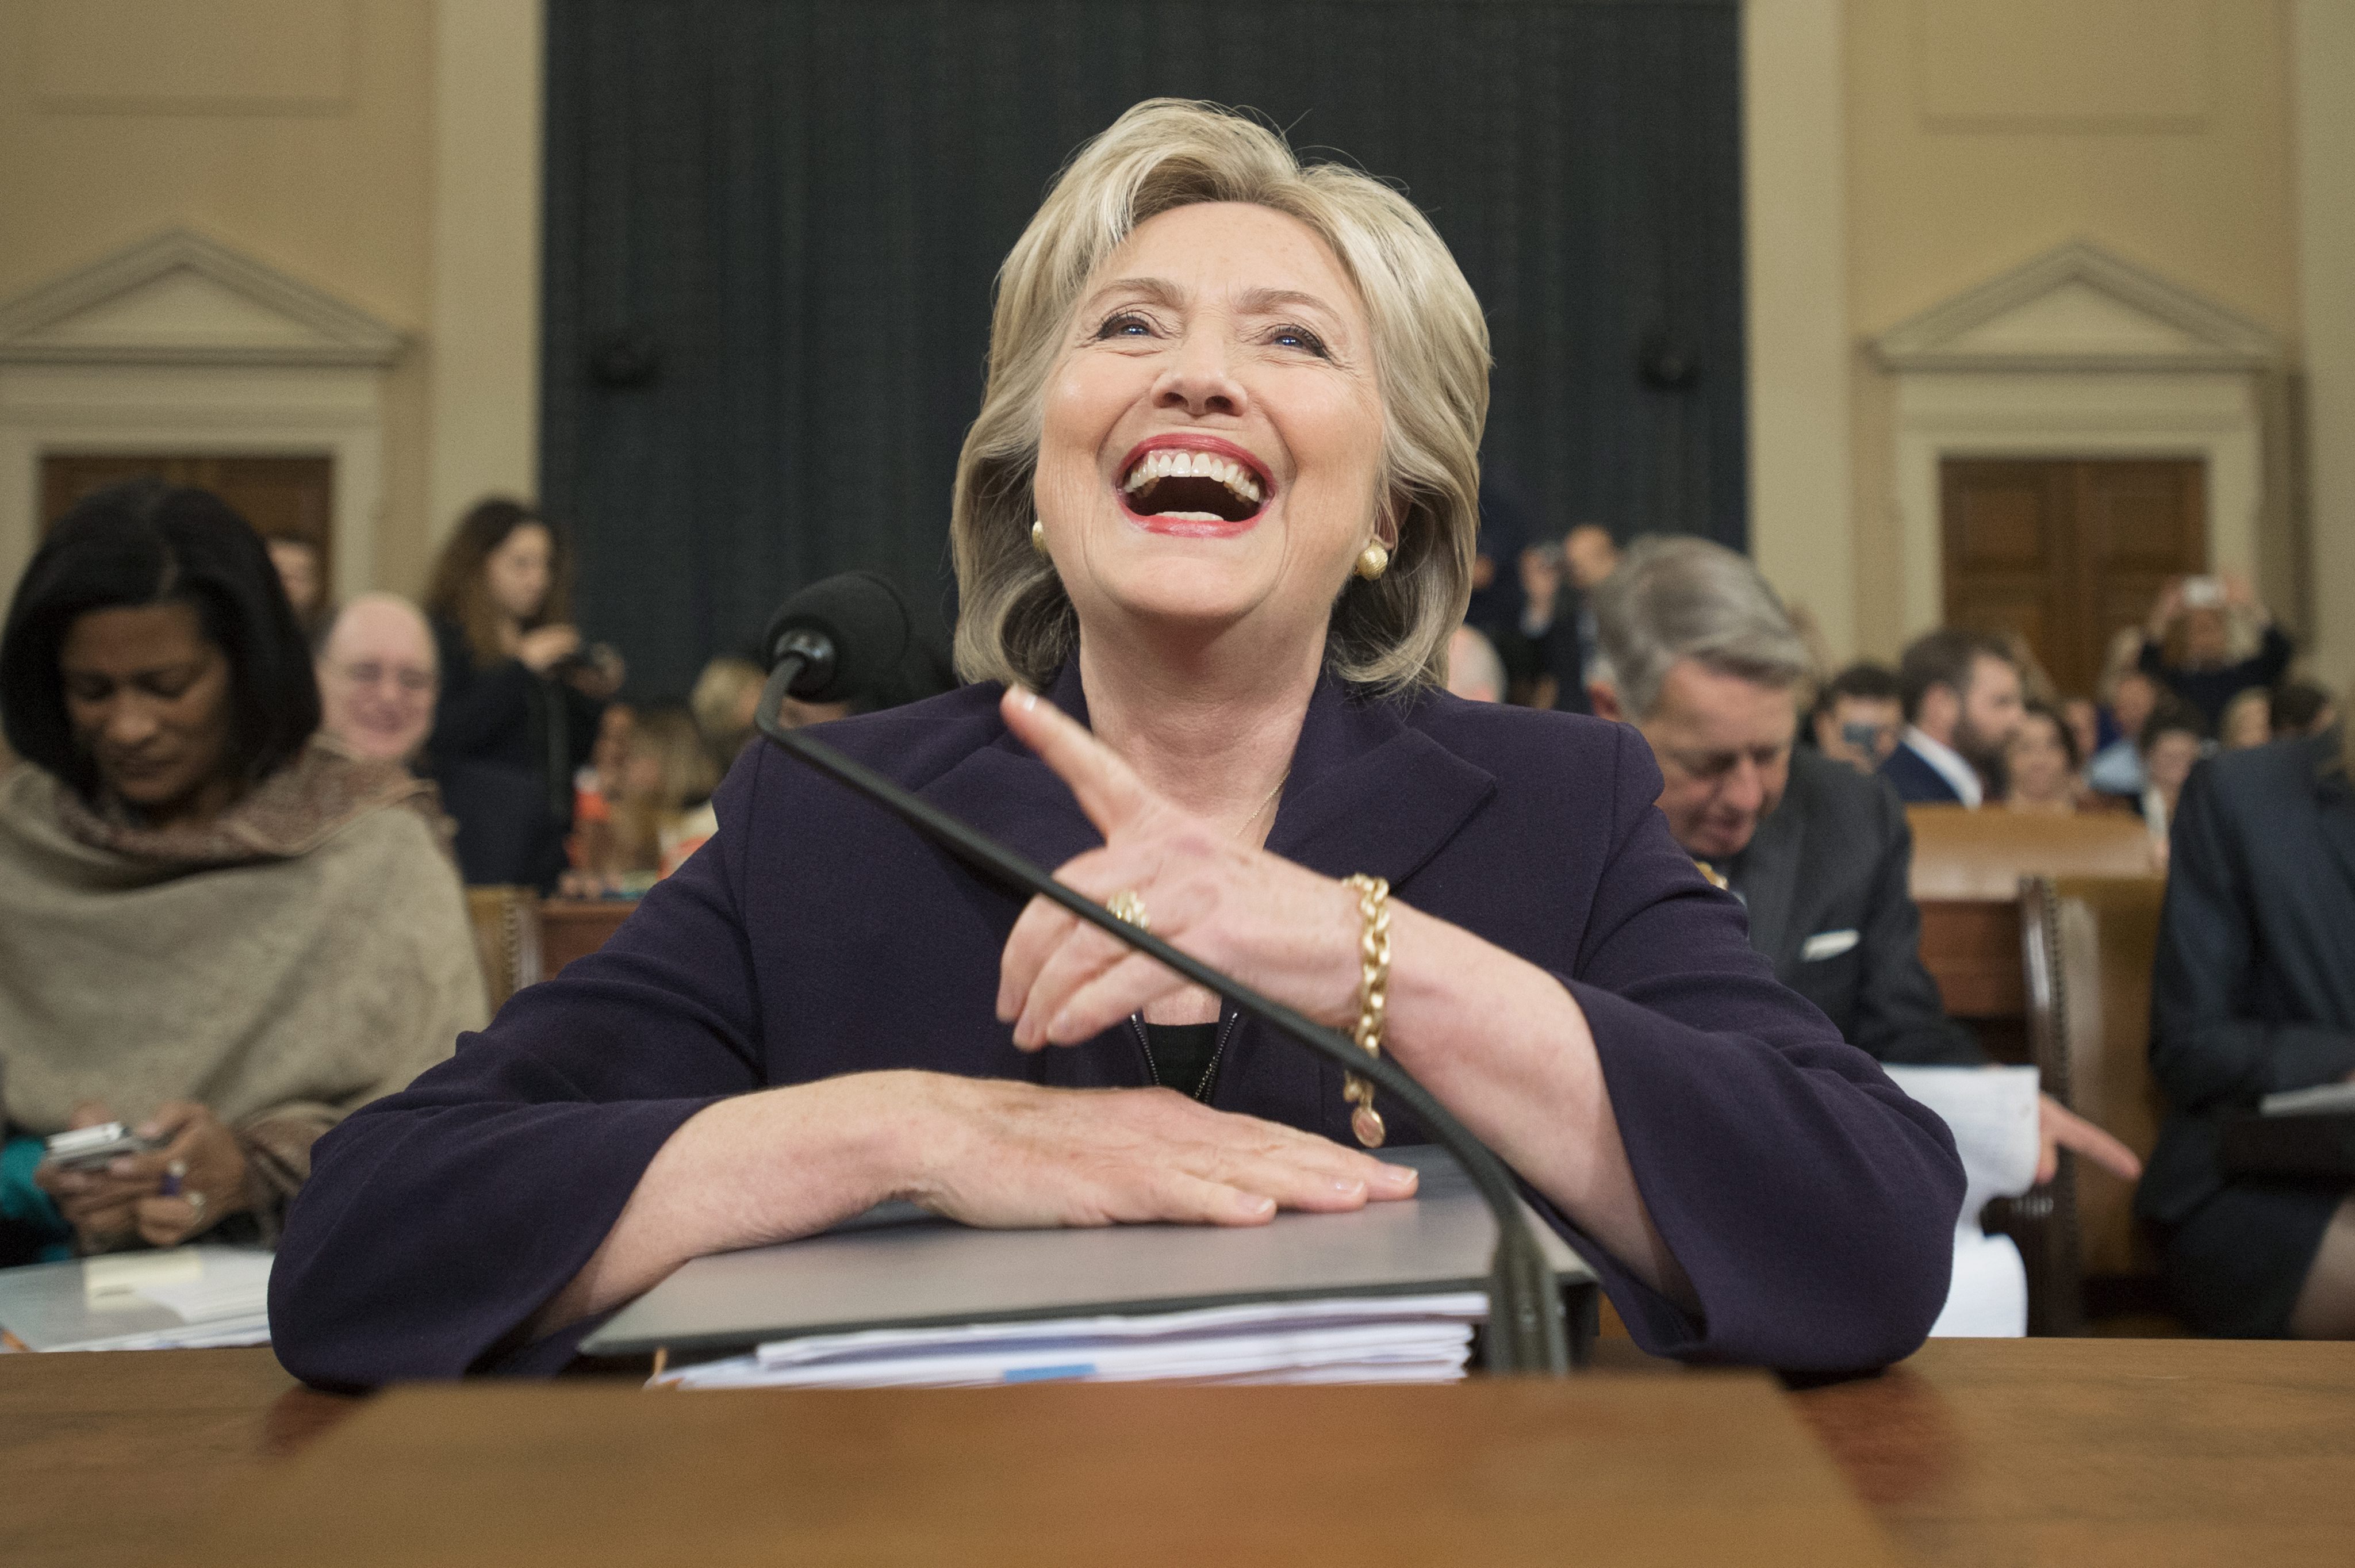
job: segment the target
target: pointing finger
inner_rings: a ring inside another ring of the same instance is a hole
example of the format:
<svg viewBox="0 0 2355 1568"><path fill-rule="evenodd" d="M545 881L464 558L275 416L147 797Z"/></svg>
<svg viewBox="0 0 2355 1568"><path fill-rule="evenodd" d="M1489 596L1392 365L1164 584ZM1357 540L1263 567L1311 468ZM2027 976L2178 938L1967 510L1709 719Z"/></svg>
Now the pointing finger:
<svg viewBox="0 0 2355 1568"><path fill-rule="evenodd" d="M1008 688L1001 701L1001 712L1010 730L1071 788L1084 814L1107 838L1143 813L1154 799L1124 761L1077 722L1035 693L1018 687Z"/></svg>

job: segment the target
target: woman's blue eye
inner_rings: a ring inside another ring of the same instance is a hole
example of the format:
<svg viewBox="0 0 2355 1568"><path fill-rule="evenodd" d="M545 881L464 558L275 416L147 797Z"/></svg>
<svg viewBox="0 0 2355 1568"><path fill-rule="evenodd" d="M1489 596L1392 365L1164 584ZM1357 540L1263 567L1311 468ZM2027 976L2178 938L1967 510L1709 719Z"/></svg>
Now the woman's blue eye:
<svg viewBox="0 0 2355 1568"><path fill-rule="evenodd" d="M1275 343L1321 356L1326 352L1323 344L1314 334L1296 327L1284 327L1277 330L1273 339Z"/></svg>
<svg viewBox="0 0 2355 1568"><path fill-rule="evenodd" d="M1134 333L1141 335L1150 332L1150 325L1142 318L1135 315L1124 314L1109 318L1100 328L1097 336L1100 339Z"/></svg>

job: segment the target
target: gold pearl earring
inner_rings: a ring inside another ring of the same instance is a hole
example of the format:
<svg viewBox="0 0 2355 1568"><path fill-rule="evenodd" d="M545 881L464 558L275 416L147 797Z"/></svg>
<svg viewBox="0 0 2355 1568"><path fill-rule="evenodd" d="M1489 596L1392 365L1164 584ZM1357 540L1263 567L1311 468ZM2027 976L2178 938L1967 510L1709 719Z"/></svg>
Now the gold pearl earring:
<svg viewBox="0 0 2355 1568"><path fill-rule="evenodd" d="M1369 581L1379 580L1386 571L1390 561L1390 551L1378 540L1368 544L1358 558L1355 568L1357 575Z"/></svg>
<svg viewBox="0 0 2355 1568"><path fill-rule="evenodd" d="M1034 518L1030 532L1030 541L1033 549L1039 555L1044 557L1049 555L1046 532L1041 520Z"/></svg>

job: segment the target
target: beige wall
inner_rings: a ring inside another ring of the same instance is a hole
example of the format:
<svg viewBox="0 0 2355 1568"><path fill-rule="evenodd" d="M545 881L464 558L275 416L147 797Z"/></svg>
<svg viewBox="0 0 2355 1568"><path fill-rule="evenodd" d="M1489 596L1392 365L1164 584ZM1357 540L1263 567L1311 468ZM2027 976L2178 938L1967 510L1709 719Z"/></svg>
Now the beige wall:
<svg viewBox="0 0 2355 1568"><path fill-rule="evenodd" d="M192 226L387 321L413 340L387 377L385 506L376 529L375 581L414 591L457 488L530 486L536 335L538 0L0 0L0 297L5 297L168 227ZM474 153L449 176L453 151Z"/></svg>
<svg viewBox="0 0 2355 1568"><path fill-rule="evenodd" d="M1863 353L1863 343L1910 316L2070 239L2089 239L2198 292L2296 343L2300 322L2287 9L2282 0L1848 0L1846 24L1848 296L1852 362L1858 635L1860 650L1888 656L1903 641L1902 562L1893 514L1891 379ZM2288 496L2271 495L2258 557L2276 563L2267 585L2278 599L2291 594Z"/></svg>

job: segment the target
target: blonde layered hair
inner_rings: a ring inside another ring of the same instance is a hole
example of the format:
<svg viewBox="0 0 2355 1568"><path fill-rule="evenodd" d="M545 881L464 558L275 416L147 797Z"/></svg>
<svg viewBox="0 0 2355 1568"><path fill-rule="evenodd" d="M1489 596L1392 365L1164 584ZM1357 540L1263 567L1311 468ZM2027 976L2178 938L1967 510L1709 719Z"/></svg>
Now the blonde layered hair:
<svg viewBox="0 0 2355 1568"><path fill-rule="evenodd" d="M1075 155L1008 256L998 276L986 396L960 454L950 530L962 604L955 639L956 668L964 678L1045 685L1077 645L1077 616L1052 566L1029 543L1046 391L1083 291L1098 269L1140 224L1164 212L1197 203L1247 202L1296 218L1323 240L1360 293L1369 322L1384 417L1378 495L1398 534L1388 571L1376 582L1349 577L1328 621L1327 667L1343 679L1384 691L1444 683L1447 639L1468 602L1477 532L1478 451L1488 402L1489 338L1476 299L1442 240L1403 195L1360 171L1333 163L1304 165L1277 133L1218 105L1163 98L1138 103Z"/></svg>

